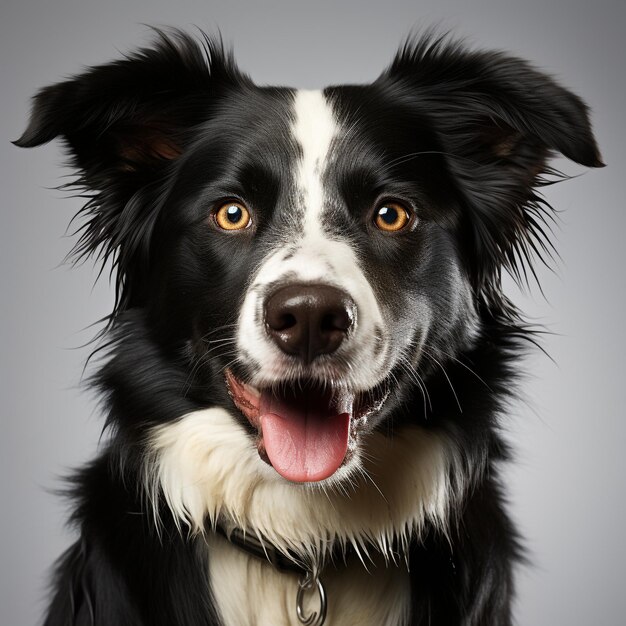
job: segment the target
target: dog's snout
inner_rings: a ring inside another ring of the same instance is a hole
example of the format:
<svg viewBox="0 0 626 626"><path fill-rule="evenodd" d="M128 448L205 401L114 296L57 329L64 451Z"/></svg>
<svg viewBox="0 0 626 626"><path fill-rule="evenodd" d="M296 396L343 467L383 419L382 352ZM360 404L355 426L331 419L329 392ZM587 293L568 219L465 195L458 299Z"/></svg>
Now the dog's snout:
<svg viewBox="0 0 626 626"><path fill-rule="evenodd" d="M265 304L265 320L268 333L277 346L285 353L298 356L306 363L311 363L318 355L331 353L337 350L355 321L356 305L350 296L338 288L322 284L292 284L278 289L269 295Z"/></svg>

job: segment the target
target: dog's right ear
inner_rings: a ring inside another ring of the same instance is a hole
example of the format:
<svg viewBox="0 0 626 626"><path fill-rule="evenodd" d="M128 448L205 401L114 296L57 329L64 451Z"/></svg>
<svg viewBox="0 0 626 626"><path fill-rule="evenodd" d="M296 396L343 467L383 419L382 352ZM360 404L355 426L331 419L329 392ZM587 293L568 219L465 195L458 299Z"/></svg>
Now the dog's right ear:
<svg viewBox="0 0 626 626"><path fill-rule="evenodd" d="M180 31L163 32L157 30L157 44L115 62L95 67L69 80L44 88L36 95L29 125L15 145L22 147L34 147L50 141L56 137L62 137L68 146L75 166L82 172L81 182L88 188L100 190L114 179L140 178L144 181L157 174L163 165L180 155L195 126L208 117L219 93L229 83L247 81L236 69L229 55L224 53L221 43L204 38L204 45Z"/></svg>
<svg viewBox="0 0 626 626"><path fill-rule="evenodd" d="M230 55L225 53L221 41L211 41L205 35L203 44L179 31L157 32L157 41L152 47L143 49L118 61L92 68L70 80L42 89L35 97L30 123L22 136L14 144L23 147L35 147L60 136L68 147L72 164L78 171L78 178L68 187L77 189L81 196L90 198L81 211L84 222L79 231L81 235L71 254L77 259L95 254L104 265L110 259L116 272L117 296L111 319L126 308L141 305L144 300L151 259L151 239L163 195L160 188L177 159L198 135L198 127L209 119L222 94L236 85L244 85L250 82L246 76L239 73Z"/></svg>

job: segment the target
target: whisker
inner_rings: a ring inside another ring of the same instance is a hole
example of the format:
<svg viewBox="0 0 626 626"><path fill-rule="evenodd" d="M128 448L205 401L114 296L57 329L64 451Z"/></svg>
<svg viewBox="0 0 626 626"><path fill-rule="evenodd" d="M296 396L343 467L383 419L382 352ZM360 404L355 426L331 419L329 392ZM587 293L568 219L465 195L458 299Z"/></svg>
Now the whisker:
<svg viewBox="0 0 626 626"><path fill-rule="evenodd" d="M462 408L458 397L451 380L446 371L444 367L430 352L425 346L422 347L424 354L440 367L451 389L460 412L463 413L463 409Z"/></svg>
<svg viewBox="0 0 626 626"><path fill-rule="evenodd" d="M431 399L424 380L420 375L415 367L411 362L406 355L400 355L398 363L409 378L411 380L419 387L424 399L424 414L427 415L427 404L431 411L433 410Z"/></svg>
<svg viewBox="0 0 626 626"><path fill-rule="evenodd" d="M464 368L470 373L478 379L489 391L493 391L486 381L474 370L465 363L458 358L438 347L439 352L451 360L455 362ZM430 346L424 343L424 347L429 350L435 350Z"/></svg>

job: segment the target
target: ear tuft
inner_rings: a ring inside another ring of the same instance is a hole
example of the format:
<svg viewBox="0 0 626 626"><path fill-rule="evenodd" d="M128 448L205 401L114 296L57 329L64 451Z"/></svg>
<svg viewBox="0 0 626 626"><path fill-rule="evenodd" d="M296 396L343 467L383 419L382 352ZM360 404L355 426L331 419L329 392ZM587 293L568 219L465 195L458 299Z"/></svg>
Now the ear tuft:
<svg viewBox="0 0 626 626"><path fill-rule="evenodd" d="M29 122L27 127L19 139L12 142L16 146L24 148L29 148L38 146L47 143L57 137L61 131L59 123L55 123L56 112L64 109L62 85L54 85L43 89L35 96Z"/></svg>
<svg viewBox="0 0 626 626"><path fill-rule="evenodd" d="M161 160L170 160L181 154L186 139L193 127L206 119L213 105L226 85L249 82L247 78L238 71L229 52L225 52L221 40L213 41L204 34L202 43L179 30L163 31L155 29L157 36L154 45L126 56L120 60L93 68L67 81L44 88L35 96L30 122L21 137L13 143L20 147L33 147L46 143L59 136L65 140L77 166L88 173L91 169L117 171L140 170L144 166L153 167Z"/></svg>

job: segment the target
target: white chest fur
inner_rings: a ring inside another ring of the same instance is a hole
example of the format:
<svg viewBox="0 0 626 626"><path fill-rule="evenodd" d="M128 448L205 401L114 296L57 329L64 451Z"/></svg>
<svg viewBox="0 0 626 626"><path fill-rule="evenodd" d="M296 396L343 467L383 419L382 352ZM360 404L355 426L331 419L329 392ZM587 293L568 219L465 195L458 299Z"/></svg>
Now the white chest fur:
<svg viewBox="0 0 626 626"><path fill-rule="evenodd" d="M301 626L296 615L297 574L277 571L269 564L247 554L221 537L214 535L209 539L209 559L211 592L223 622L223 626ZM355 556L344 566L327 568L322 577L328 596L327 626L404 626L407 622L409 611L409 577L404 564L386 567L383 561L369 566L367 571Z"/></svg>
<svg viewBox="0 0 626 626"><path fill-rule="evenodd" d="M156 510L160 489L175 518L197 532L202 532L207 521L213 526L219 520L256 533L284 552L291 550L301 554L308 550L313 557L329 543L375 542L383 553L394 541L406 542L411 534L418 533L427 519L440 526L445 526L449 503L455 489L455 448L445 437L410 426L390 438L378 433L369 434L350 469L341 468L327 483L312 487L290 483L260 459L253 441L240 425L223 409L213 408L195 412L155 429L150 444L151 451L146 457L146 487Z"/></svg>
<svg viewBox="0 0 626 626"><path fill-rule="evenodd" d="M389 437L377 432L365 436L358 460L343 476L316 486L294 484L285 480L260 459L253 441L228 412L218 407L194 412L154 430L146 460L146 489L154 505L157 524L160 491L177 521L200 535L218 522L246 529L284 552L293 551L314 561L334 544L351 545L356 550L373 543L379 553L387 553L393 544L405 548L411 537L418 536L427 520L445 531L449 504L463 486L457 470L458 457L453 443L443 436L411 425ZM208 532L211 591L225 626L300 626L296 614L297 575L273 571L272 566L246 554L223 539ZM404 626L409 604L408 575L404 567L363 567L356 557L344 568L323 572L323 580L329 596L327 626Z"/></svg>

